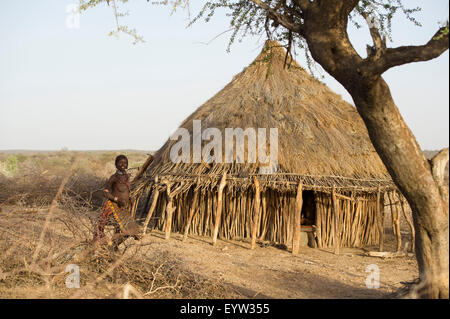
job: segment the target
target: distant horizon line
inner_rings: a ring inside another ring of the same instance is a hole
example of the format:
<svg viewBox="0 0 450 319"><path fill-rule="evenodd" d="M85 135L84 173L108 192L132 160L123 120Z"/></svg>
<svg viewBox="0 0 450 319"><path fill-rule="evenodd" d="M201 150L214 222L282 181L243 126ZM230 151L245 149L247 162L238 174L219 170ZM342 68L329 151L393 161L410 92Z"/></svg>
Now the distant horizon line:
<svg viewBox="0 0 450 319"><path fill-rule="evenodd" d="M131 152L129 151L136 152L155 152L155 150L130 149L84 149L86 150L80 149L0 149L0 153L13 152L120 152Z"/></svg>

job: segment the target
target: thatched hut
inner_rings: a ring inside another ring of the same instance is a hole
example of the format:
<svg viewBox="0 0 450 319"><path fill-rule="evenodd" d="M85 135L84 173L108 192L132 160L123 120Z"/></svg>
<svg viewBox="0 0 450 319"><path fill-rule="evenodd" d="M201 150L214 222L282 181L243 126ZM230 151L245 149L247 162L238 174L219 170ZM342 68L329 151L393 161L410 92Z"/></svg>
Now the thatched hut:
<svg viewBox="0 0 450 319"><path fill-rule="evenodd" d="M247 142L244 157L234 154L232 162L195 162L191 153L189 162L174 163L170 155L171 149L178 141L169 139L154 155L154 160L136 184L132 194L140 204L133 209L151 221L150 226L165 230L168 239L171 231L205 236L212 236L214 244L217 237L229 239L251 239L254 247L256 240L291 245L296 253L303 230L314 235L314 241L308 244L320 247L356 247L379 244L382 236L382 218L383 194L394 189L392 180L370 142L366 128L355 108L310 75L292 59L286 59L286 51L276 42L268 41L258 57L217 94L200 107L181 124L194 140L193 120L201 120L202 128L216 128L225 135L225 128L257 128L278 128L278 158L276 170L262 172L263 163L248 161L249 151ZM202 147L209 143L203 139ZM267 151L272 142L267 141ZM225 150L220 156L225 157Z"/></svg>

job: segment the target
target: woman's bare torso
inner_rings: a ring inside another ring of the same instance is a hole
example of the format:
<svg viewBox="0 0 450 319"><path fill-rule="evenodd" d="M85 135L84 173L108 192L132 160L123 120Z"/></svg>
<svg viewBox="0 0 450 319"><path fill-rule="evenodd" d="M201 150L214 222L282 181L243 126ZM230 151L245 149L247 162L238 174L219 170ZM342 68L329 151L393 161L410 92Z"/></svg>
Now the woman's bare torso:
<svg viewBox="0 0 450 319"><path fill-rule="evenodd" d="M118 202L119 206L127 206L129 203L130 186L129 179L129 175L125 173L126 174L121 174L115 173L110 180L111 193L113 196L118 198Z"/></svg>

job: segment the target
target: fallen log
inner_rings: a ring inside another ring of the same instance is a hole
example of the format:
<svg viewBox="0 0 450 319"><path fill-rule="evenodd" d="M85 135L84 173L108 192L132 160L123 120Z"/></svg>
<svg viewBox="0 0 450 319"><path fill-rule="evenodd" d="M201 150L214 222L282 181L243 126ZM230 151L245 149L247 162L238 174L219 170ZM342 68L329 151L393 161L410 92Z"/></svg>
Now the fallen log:
<svg viewBox="0 0 450 319"><path fill-rule="evenodd" d="M374 251L370 251L365 253L366 256L383 258L387 258L406 257L412 257L413 255L412 253L400 252L384 252Z"/></svg>

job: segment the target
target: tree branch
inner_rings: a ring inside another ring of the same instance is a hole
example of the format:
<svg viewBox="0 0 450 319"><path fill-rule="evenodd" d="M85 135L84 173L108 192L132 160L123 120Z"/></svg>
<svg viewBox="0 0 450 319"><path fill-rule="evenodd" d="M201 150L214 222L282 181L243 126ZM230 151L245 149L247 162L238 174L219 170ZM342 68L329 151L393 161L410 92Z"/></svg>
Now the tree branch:
<svg viewBox="0 0 450 319"><path fill-rule="evenodd" d="M449 49L449 35L442 32L448 27L443 27L437 32L427 44L420 46L404 46L396 48L387 48L380 57L374 56L370 56L362 62L366 65L366 71L371 75L380 75L392 67L414 62L427 61L438 57L447 50Z"/></svg>
<svg viewBox="0 0 450 319"><path fill-rule="evenodd" d="M449 148L445 148L433 157L430 161L432 172L433 178L436 182L438 185L442 195L447 196L448 196L448 193L445 187L444 182L445 168L449 160Z"/></svg>
<svg viewBox="0 0 450 319"><path fill-rule="evenodd" d="M295 23L293 20L286 16L281 14L274 9L272 8L266 3L260 0L249 0L258 6L262 9L268 12L270 18L276 22L276 23L281 25L287 29L300 34L302 33L302 29L301 25Z"/></svg>
<svg viewBox="0 0 450 319"><path fill-rule="evenodd" d="M362 17L364 18L368 25L373 42L373 47L368 46L367 50L368 56L374 56L378 59L382 53L383 54L386 49L386 38L381 36L378 28L368 15L364 12L361 12Z"/></svg>

